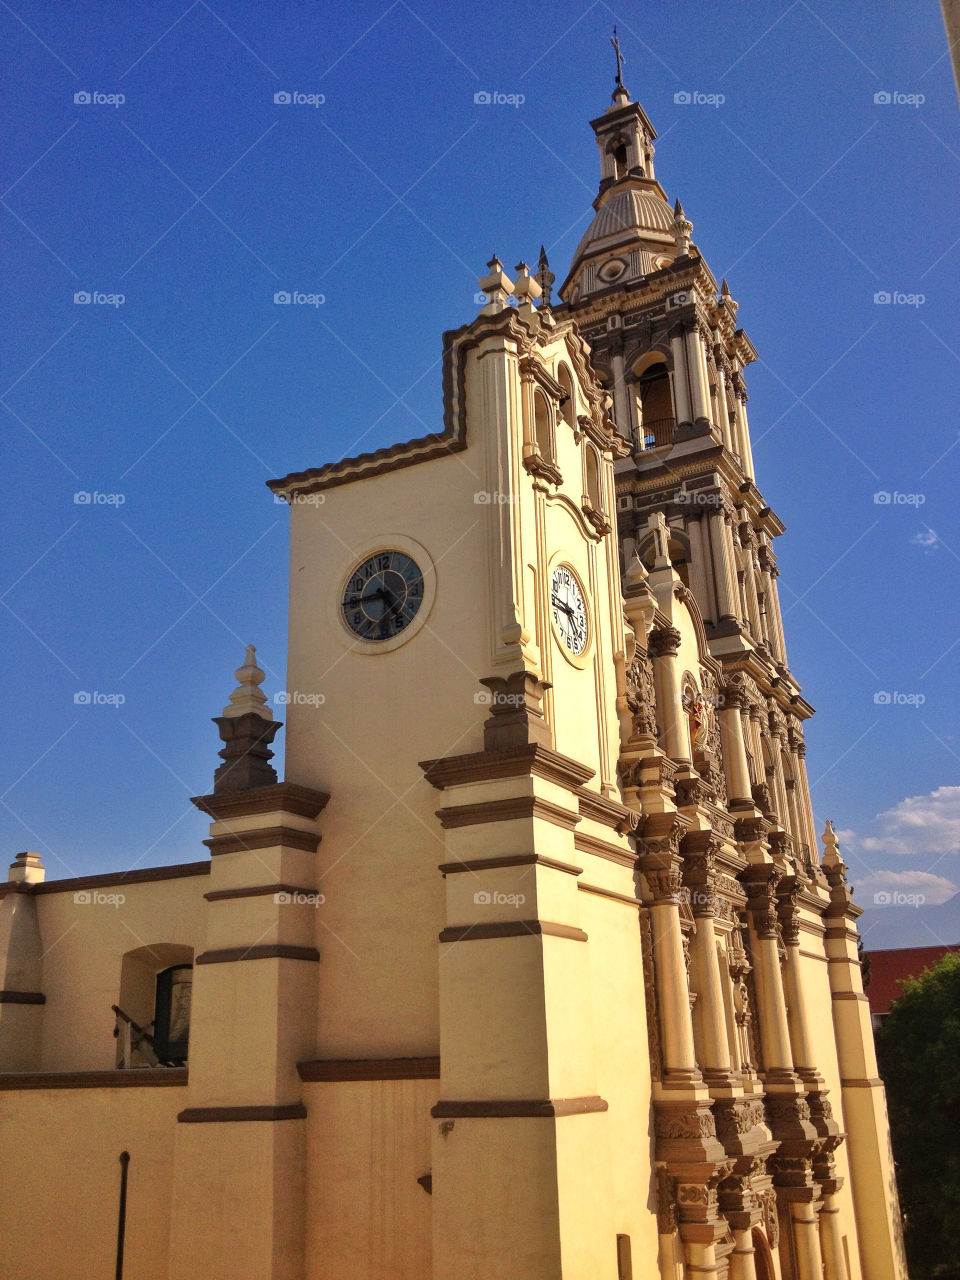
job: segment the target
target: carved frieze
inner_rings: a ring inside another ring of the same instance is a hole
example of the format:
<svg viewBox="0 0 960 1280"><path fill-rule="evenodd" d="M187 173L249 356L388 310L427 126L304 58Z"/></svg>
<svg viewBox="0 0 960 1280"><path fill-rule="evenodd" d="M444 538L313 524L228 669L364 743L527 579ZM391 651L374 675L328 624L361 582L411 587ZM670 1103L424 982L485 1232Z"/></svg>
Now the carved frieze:
<svg viewBox="0 0 960 1280"><path fill-rule="evenodd" d="M659 737L655 685L652 664L648 655L638 649L626 672L626 698L633 724L633 736L648 735Z"/></svg>

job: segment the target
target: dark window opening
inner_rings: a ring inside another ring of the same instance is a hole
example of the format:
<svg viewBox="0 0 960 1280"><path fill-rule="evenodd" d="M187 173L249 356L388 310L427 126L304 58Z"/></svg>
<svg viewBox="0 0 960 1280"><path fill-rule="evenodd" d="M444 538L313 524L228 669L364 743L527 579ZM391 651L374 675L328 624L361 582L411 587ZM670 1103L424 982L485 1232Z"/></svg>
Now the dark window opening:
<svg viewBox="0 0 960 1280"><path fill-rule="evenodd" d="M640 412L640 429L645 450L659 445L672 443L675 425L675 418L668 370L665 362L657 362L646 369L639 377L636 382Z"/></svg>
<svg viewBox="0 0 960 1280"><path fill-rule="evenodd" d="M154 1034L154 1049L161 1062L183 1063L187 1059L189 1036L192 986L192 965L175 965L157 974Z"/></svg>

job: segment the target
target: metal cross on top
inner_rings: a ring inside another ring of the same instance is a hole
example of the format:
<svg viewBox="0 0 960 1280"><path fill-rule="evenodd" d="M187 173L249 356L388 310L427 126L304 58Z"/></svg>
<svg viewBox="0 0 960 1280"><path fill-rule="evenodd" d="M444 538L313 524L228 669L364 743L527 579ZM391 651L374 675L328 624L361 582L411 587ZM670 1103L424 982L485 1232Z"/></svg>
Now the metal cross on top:
<svg viewBox="0 0 960 1280"><path fill-rule="evenodd" d="M613 35L611 42L615 51L617 62L617 68L616 83L618 87L623 88L622 72L623 60L618 38L616 25L613 30Z"/></svg>

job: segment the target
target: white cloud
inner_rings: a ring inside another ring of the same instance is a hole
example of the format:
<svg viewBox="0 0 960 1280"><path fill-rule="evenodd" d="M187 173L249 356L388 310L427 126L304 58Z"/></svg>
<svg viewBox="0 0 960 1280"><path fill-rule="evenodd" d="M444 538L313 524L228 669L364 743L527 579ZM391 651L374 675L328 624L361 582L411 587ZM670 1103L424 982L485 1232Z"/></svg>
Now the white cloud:
<svg viewBox="0 0 960 1280"><path fill-rule="evenodd" d="M907 871L901 872L881 870L862 876L853 875L856 901L862 906L879 905L935 905L948 901L958 890L958 886L945 877L922 871Z"/></svg>
<svg viewBox="0 0 960 1280"><path fill-rule="evenodd" d="M960 849L960 786L943 786L926 795L908 797L877 816L873 834L858 839L852 832L848 834L848 847L897 855L936 854L957 853Z"/></svg>
<svg viewBox="0 0 960 1280"><path fill-rule="evenodd" d="M938 534L928 526L925 526L923 531L913 535L910 540L913 545L917 546L927 554L933 554L939 548L941 541Z"/></svg>

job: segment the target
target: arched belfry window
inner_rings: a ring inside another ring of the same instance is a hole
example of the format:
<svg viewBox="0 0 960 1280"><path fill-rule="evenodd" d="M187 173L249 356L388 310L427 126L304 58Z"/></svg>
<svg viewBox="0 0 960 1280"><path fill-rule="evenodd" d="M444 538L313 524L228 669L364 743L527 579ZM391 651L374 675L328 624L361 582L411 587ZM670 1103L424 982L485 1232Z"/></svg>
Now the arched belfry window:
<svg viewBox="0 0 960 1280"><path fill-rule="evenodd" d="M676 424L669 373L666 363L662 360L648 365L635 380L640 439L645 450L672 443Z"/></svg>
<svg viewBox="0 0 960 1280"><path fill-rule="evenodd" d="M539 390L534 395L534 428L535 440L541 457L547 461L552 461L554 457L553 437L551 415L545 398Z"/></svg>
<svg viewBox="0 0 960 1280"><path fill-rule="evenodd" d="M576 425L576 397L572 375L566 365L560 364L556 378L563 391L559 408L561 420L573 429Z"/></svg>
<svg viewBox="0 0 960 1280"><path fill-rule="evenodd" d="M625 143L621 142L614 146L612 153L614 176L617 181L626 175L628 168L628 161L627 148Z"/></svg>

